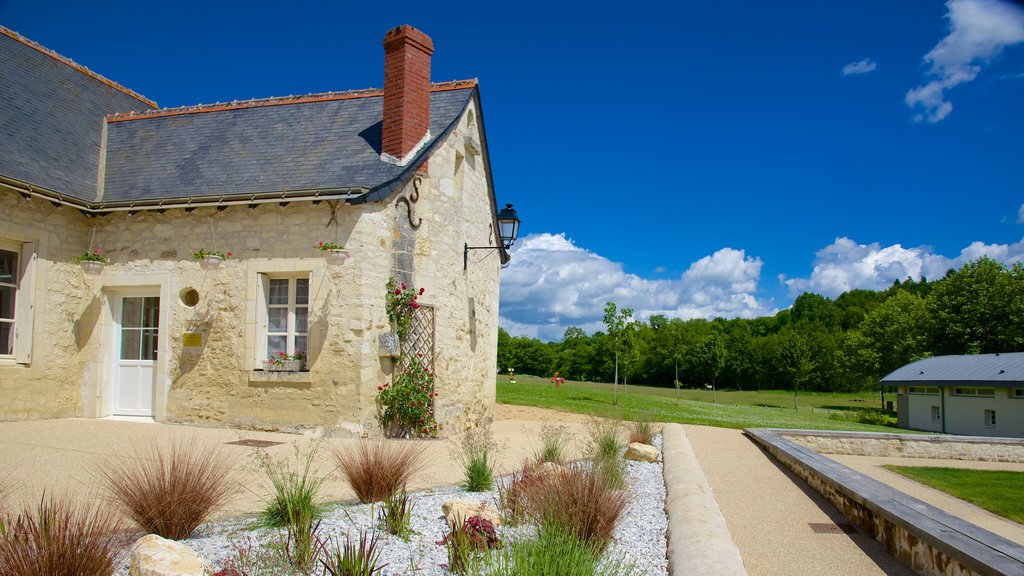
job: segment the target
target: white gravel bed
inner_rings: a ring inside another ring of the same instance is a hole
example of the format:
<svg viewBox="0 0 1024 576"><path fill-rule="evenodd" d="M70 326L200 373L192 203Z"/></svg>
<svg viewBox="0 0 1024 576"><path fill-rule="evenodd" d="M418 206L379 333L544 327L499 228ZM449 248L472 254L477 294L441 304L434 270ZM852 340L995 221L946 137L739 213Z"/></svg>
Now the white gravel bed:
<svg viewBox="0 0 1024 576"><path fill-rule="evenodd" d="M626 461L627 483L632 496L615 532L614 542L606 549L604 558L634 565L642 575L667 576L665 492L662 463L643 463ZM386 563L381 575L403 575L446 576L452 574L444 566L447 562L446 547L436 544L447 533L447 525L441 510L442 503L453 497L485 502L496 507L497 495L495 491L473 493L454 487L429 490L409 495L413 503L412 522L413 535L406 541L378 529L379 566ZM254 518L249 517L203 525L184 543L219 569L247 542L259 544L278 538L278 531L270 529L247 530ZM330 537L343 542L348 533L352 539L358 539L359 530L376 529L379 505L332 505L325 514L320 527L322 537ZM501 526L497 531L504 542L522 535L524 529ZM128 562L127 557L118 575L128 575ZM661 435L654 439L655 446L661 449Z"/></svg>

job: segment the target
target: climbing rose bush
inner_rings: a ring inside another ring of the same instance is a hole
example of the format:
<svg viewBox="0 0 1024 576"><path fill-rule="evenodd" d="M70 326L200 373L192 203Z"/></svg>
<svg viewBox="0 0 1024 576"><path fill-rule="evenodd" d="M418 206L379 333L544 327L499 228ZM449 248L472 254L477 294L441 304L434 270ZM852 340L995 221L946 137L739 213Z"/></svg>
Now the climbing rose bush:
<svg viewBox="0 0 1024 576"><path fill-rule="evenodd" d="M398 283L394 278L390 278L386 286L386 308L389 321L400 339L405 339L411 325L412 315L419 305L416 299L426 291L421 287L418 291L408 287L403 283Z"/></svg>
<svg viewBox="0 0 1024 576"><path fill-rule="evenodd" d="M434 399L436 395L433 391L433 374L424 367L419 357L411 359L408 367L392 382L378 387L380 405L382 410L379 416L380 423L386 435L394 437L414 436L419 437L433 437L437 435L438 427L434 417Z"/></svg>

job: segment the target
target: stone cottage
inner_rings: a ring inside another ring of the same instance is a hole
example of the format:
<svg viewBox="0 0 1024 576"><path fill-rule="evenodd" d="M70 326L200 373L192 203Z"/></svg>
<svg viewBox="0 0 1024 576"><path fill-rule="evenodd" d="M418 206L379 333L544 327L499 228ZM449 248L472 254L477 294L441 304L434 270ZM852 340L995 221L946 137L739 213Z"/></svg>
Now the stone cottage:
<svg viewBox="0 0 1024 576"><path fill-rule="evenodd" d="M379 336L390 331L385 305L385 285L391 277L423 290L411 335L402 345L406 357L422 357L435 372L436 417L443 430L454 431L487 422L494 410L499 271L510 255L498 234L498 213L476 80L430 84L431 38L415 28L403 25L385 34L384 89L316 94L167 109L7 29L0 28L0 264L0 420L117 416L283 430L322 426L360 433L375 429L378 387L390 381L400 360L384 354ZM267 356L300 353L307 357L298 371L275 372L264 369ZM99 248L110 262L90 275L73 258ZM340 264L325 261L319 242L343 244L352 257ZM204 265L191 254L198 249L232 253L222 264Z"/></svg>

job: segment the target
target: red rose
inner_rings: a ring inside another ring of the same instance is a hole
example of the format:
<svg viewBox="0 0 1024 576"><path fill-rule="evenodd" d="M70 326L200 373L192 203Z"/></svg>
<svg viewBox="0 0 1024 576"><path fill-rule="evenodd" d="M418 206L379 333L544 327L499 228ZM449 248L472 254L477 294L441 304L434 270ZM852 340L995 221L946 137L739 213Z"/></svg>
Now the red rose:
<svg viewBox="0 0 1024 576"><path fill-rule="evenodd" d="M378 386L378 391L383 391L384 387L382 386Z"/></svg>
<svg viewBox="0 0 1024 576"><path fill-rule="evenodd" d="M401 289L404 290L407 288L406 284L402 283L401 285Z"/></svg>
<svg viewBox="0 0 1024 576"><path fill-rule="evenodd" d="M322 247L323 247L324 243L321 241L320 243L319 241L319 246Z"/></svg>
<svg viewBox="0 0 1024 576"><path fill-rule="evenodd" d="M231 253L230 251L226 253L227 258L232 256L232 251Z"/></svg>
<svg viewBox="0 0 1024 576"><path fill-rule="evenodd" d="M394 293L395 295L399 295L401 294L401 290L397 289L395 289Z"/></svg>

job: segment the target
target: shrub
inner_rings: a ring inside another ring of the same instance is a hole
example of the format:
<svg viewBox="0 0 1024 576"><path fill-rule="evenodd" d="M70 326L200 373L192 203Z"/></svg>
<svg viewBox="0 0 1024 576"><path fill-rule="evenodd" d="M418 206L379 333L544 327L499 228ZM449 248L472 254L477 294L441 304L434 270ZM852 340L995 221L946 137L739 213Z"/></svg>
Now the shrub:
<svg viewBox="0 0 1024 576"><path fill-rule="evenodd" d="M448 557L448 569L457 574L469 574L474 572L479 560L479 553L493 548L497 548L500 544L494 525L490 521L478 516L471 516L465 519L461 526L453 527L450 531L438 544L446 546Z"/></svg>
<svg viewBox="0 0 1024 576"><path fill-rule="evenodd" d="M409 365L389 384L378 387L378 399L383 409L377 417L385 434L390 437L435 437L438 429L434 416L433 406L436 395L433 391L433 373L429 372L418 357L414 357L409 360Z"/></svg>
<svg viewBox="0 0 1024 576"><path fill-rule="evenodd" d="M295 525L311 526L321 517L320 492L327 476L317 476L313 468L315 461L322 447L323 440L318 440L312 444L304 456L297 442L293 445L295 462L294 467L290 465L287 459L275 459L262 449L255 449L253 456L258 466L266 475L270 484L272 496L259 516L258 524L265 527L274 527L278 528Z"/></svg>
<svg viewBox="0 0 1024 576"><path fill-rule="evenodd" d="M636 442L650 445L655 434L654 426L648 421L644 419L635 421L630 424L629 442L632 443Z"/></svg>
<svg viewBox="0 0 1024 576"><path fill-rule="evenodd" d="M614 490L599 469L574 466L562 474L542 476L524 486L525 511L527 515L544 529L549 528L561 530L573 535L599 552L611 541L616 526L629 498L627 492Z"/></svg>
<svg viewBox="0 0 1024 576"><path fill-rule="evenodd" d="M541 449L536 453L534 459L538 464L548 462L562 465L566 460L565 447L570 439L565 427L549 424L544 424L541 431L542 445Z"/></svg>
<svg viewBox="0 0 1024 576"><path fill-rule="evenodd" d="M469 430L462 437L459 447L452 450L453 457L463 465L465 476L464 488L471 492L479 492L489 490L494 486L494 469L491 454L497 450L497 446L488 428Z"/></svg>
<svg viewBox="0 0 1024 576"><path fill-rule="evenodd" d="M168 539L179 540L186 538L201 524L232 498L236 485L233 469L234 459L226 455L218 446L200 444L194 436L184 441L173 440L168 448L155 444L150 446L134 445L127 458L108 459L99 475L118 507L145 531Z"/></svg>
<svg viewBox="0 0 1024 576"><path fill-rule="evenodd" d="M640 572L630 566L614 561L603 563L599 562L599 553L592 547L582 542L572 534L554 527L545 527L538 531L535 537L517 540L504 551L499 553L485 562L482 572L485 576L548 576L552 575L567 576L639 576Z"/></svg>
<svg viewBox="0 0 1024 576"><path fill-rule="evenodd" d="M395 535L403 539L408 539L412 532L411 525L411 518L413 506L406 491L403 489L390 494L385 498L379 514L379 520L382 527L390 534Z"/></svg>
<svg viewBox="0 0 1024 576"><path fill-rule="evenodd" d="M373 534L368 541L366 533L361 531L358 543L352 542L347 535L343 547L339 547L336 542L333 550L327 551L320 561L324 569L324 575L339 576L372 576L383 569L386 565L376 566L379 559L378 542L377 535Z"/></svg>
<svg viewBox="0 0 1024 576"><path fill-rule="evenodd" d="M413 475L424 463L424 445L410 442L388 442L378 440L374 441L360 441L355 448L344 450L334 446L332 453L346 479L362 503L381 501L405 486Z"/></svg>
<svg viewBox="0 0 1024 576"><path fill-rule="evenodd" d="M0 576L108 576L114 573L123 554L126 543L116 532L121 528L110 511L95 507L76 510L68 501L48 498L44 495L35 511L27 510L16 516L6 516L0 523Z"/></svg>

